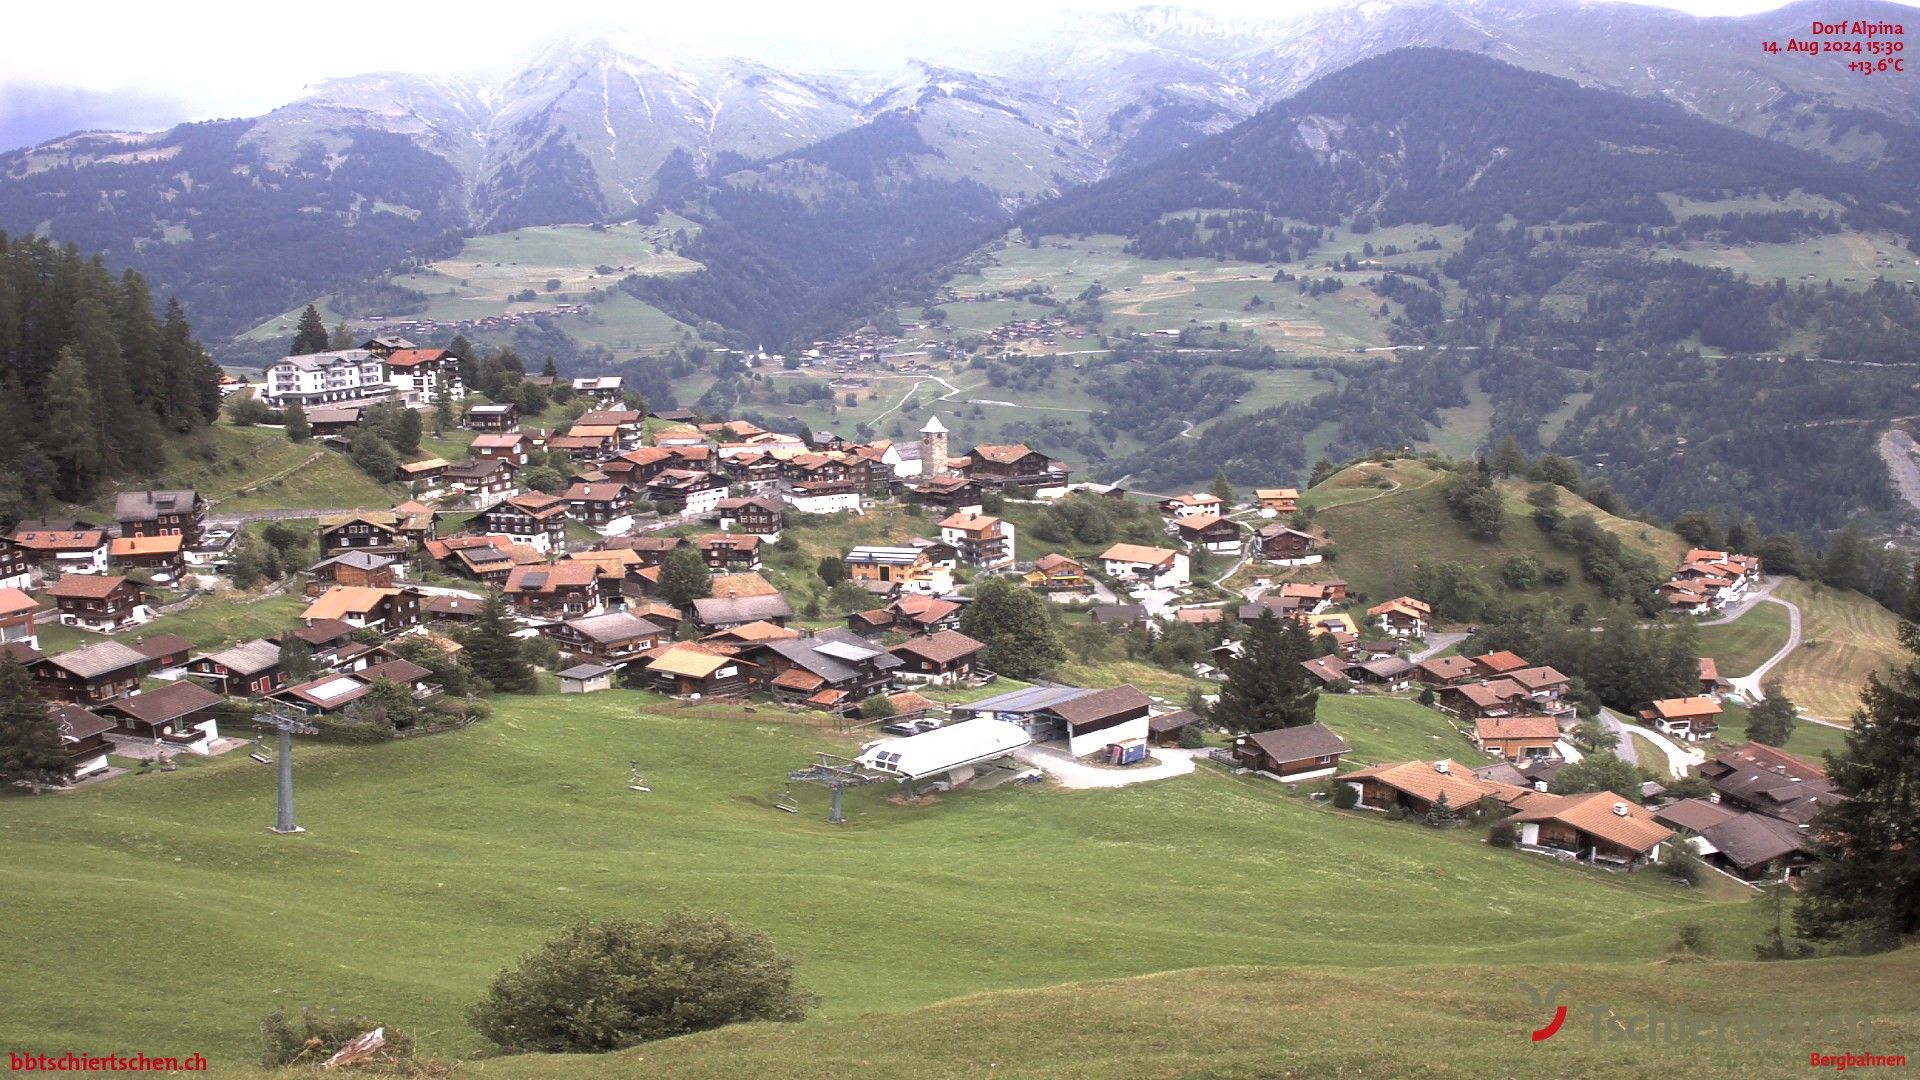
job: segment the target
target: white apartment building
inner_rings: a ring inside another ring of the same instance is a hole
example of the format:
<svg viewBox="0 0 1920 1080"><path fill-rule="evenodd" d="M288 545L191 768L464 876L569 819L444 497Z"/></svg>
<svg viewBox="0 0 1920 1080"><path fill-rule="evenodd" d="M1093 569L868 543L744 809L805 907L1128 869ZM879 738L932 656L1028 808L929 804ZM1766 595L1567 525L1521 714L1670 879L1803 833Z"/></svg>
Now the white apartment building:
<svg viewBox="0 0 1920 1080"><path fill-rule="evenodd" d="M305 406L386 395L394 389L387 381L385 361L363 348L285 357L268 368L261 391L262 399L274 406L297 402Z"/></svg>

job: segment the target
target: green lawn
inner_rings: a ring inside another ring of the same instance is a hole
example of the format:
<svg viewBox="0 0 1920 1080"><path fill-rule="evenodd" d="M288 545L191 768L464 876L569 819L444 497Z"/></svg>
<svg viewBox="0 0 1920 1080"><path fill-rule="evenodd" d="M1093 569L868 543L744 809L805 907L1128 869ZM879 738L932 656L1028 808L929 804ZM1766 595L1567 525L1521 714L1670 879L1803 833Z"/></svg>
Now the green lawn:
<svg viewBox="0 0 1920 1080"><path fill-rule="evenodd" d="M1709 938L1724 960L1642 965L1572 964L1550 954L1513 967L1419 966L1385 972L1372 968L1210 968L967 998L885 1017L738 1026L604 1056L528 1056L486 1062L486 1076L503 1080L595 1080L612 1074L722 1079L747 1076L834 1080L856 1077L1136 1078L1141 1077L1707 1077L1743 1079L1810 1076L1809 1052L1908 1053L1920 1031L1920 952L1765 966L1745 959L1742 946ZM1873 1017L1872 1043L1595 1041L1591 1008L1644 1015L1648 1005L1683 1006L1695 1017L1772 1011ZM1559 986L1570 1017L1560 1033L1539 1044L1527 1038L1545 1019L1520 984Z"/></svg>
<svg viewBox="0 0 1920 1080"><path fill-rule="evenodd" d="M1317 719L1340 734L1353 747L1353 753L1342 761L1355 767L1400 761L1451 758L1473 767L1495 760L1480 752L1445 716L1408 698L1366 694L1340 695L1324 694L1319 699Z"/></svg>
<svg viewBox="0 0 1920 1080"><path fill-rule="evenodd" d="M307 1003L374 1012L419 1033L426 1051L447 1056L480 1048L461 1016L492 975L565 921L583 914L649 916L676 905L723 909L765 928L801 957L801 978L822 995L821 1023L908 1010L969 994L1209 965L1492 965L1504 984L1544 963L1596 963L1633 980L1683 924L1703 925L1738 956L1759 936L1758 911L1646 875L1607 875L1482 845L1476 836L1321 808L1271 782L1204 768L1188 778L1112 791L1072 792L1041 785L947 795L921 805L896 804L885 786L850 793L848 825L824 824L825 792L799 788L800 814L772 811L786 771L844 743L778 710L681 709L639 694L501 699L491 720L463 732L380 746L301 745L296 768L302 836L271 836L272 773L241 756L48 797L7 796L0 817L0 871L11 884L0 942L0 1043L35 1053L108 1046L205 1052L217 1065L252 1058L258 1017L277 1006ZM653 792L627 790L628 758L637 758ZM818 1024L780 1030L774 1037L806 1037Z"/></svg>
<svg viewBox="0 0 1920 1080"><path fill-rule="evenodd" d="M241 641L278 634L292 625L309 602L297 592L250 602L241 602L214 596L203 597L198 605L180 612L163 615L134 632L114 636L111 640L130 642L136 636L149 638L172 632L190 640L197 649L216 650ZM44 625L37 629L43 653L64 651L110 639L105 636L69 627Z"/></svg>
<svg viewBox="0 0 1920 1080"><path fill-rule="evenodd" d="M1785 645L1788 638L1789 624L1787 609L1780 605L1761 601L1734 622L1698 628L1700 654L1716 659L1720 674L1728 679L1746 676Z"/></svg>
<svg viewBox="0 0 1920 1080"><path fill-rule="evenodd" d="M1823 761L1825 752L1845 755L1845 731L1801 719L1796 725L1783 749L1817 763ZM1731 748L1747 741L1747 708L1739 705L1727 705L1719 719L1718 741Z"/></svg>
<svg viewBox="0 0 1920 1080"><path fill-rule="evenodd" d="M197 489L219 512L266 509L388 507L395 501L394 490L369 478L342 455L313 443L291 443L279 428L234 427L223 421L170 444L161 466L150 479L125 481L119 488L142 486ZM92 513L110 515L114 498L109 494L84 508Z"/></svg>

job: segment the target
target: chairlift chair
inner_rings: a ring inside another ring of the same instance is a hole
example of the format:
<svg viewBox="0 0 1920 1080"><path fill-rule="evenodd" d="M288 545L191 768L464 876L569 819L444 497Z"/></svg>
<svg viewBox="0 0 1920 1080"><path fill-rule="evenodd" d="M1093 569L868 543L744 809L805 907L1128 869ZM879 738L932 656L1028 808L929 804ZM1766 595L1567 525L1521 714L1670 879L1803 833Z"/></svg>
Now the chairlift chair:
<svg viewBox="0 0 1920 1080"><path fill-rule="evenodd" d="M773 804L775 809L789 813L797 813L799 806L796 799L792 796L790 784L783 791L774 797Z"/></svg>
<svg viewBox="0 0 1920 1080"><path fill-rule="evenodd" d="M639 772L637 760L632 760L630 764L630 777L628 789L637 792L651 792L651 789Z"/></svg>

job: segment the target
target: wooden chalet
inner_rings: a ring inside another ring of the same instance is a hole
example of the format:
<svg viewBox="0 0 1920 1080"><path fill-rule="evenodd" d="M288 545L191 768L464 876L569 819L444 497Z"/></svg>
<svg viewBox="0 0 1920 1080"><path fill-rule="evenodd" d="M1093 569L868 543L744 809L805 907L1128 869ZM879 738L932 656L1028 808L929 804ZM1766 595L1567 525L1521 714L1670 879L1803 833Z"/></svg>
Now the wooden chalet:
<svg viewBox="0 0 1920 1080"><path fill-rule="evenodd" d="M633 504L627 488L620 483L602 482L598 483L573 483L561 495L566 502L568 516L598 531L617 532L632 527Z"/></svg>
<svg viewBox="0 0 1920 1080"><path fill-rule="evenodd" d="M135 739L158 740L163 744L199 753L209 753L208 744L217 737L217 710L226 702L223 697L192 682L181 680L132 696L124 696L97 706L96 712L114 722L116 733Z"/></svg>
<svg viewBox="0 0 1920 1080"><path fill-rule="evenodd" d="M395 584L397 560L391 556L363 550L353 550L324 560L307 569L310 579L306 587L310 595L316 595L335 585L377 588L392 588Z"/></svg>
<svg viewBox="0 0 1920 1080"><path fill-rule="evenodd" d="M49 715L58 733L67 762L66 769L71 782L106 772L110 768L109 756L116 749L107 736L114 728L114 722L82 706L65 703L51 703L49 707Z"/></svg>
<svg viewBox="0 0 1920 1080"><path fill-rule="evenodd" d="M308 625L337 621L354 628L373 629L389 637L419 624L423 593L411 586L390 588L334 586L315 599L298 617Z"/></svg>
<svg viewBox="0 0 1920 1080"><path fill-rule="evenodd" d="M487 433L518 432L520 421L520 411L517 404L509 402L498 404L485 404L472 406L467 409L464 418L464 426L473 431Z"/></svg>
<svg viewBox="0 0 1920 1080"><path fill-rule="evenodd" d="M741 533L771 540L778 538L784 523L784 506L778 501L761 495L742 498L724 498L716 504L720 528L724 531Z"/></svg>
<svg viewBox="0 0 1920 1080"><path fill-rule="evenodd" d="M123 572L144 571L158 582L173 582L184 572L186 564L184 542L185 538L179 535L121 537L111 540L109 548L109 557L114 568Z"/></svg>
<svg viewBox="0 0 1920 1080"><path fill-rule="evenodd" d="M440 479L449 492L476 506L489 505L517 494L516 467L504 459L477 457L451 465Z"/></svg>
<svg viewBox="0 0 1920 1080"><path fill-rule="evenodd" d="M38 639L35 622L42 606L23 590L15 587L0 587L0 645L20 643L37 649Z"/></svg>
<svg viewBox="0 0 1920 1080"><path fill-rule="evenodd" d="M483 508L476 514L469 527L481 532L507 536L512 542L525 544L540 552L556 552L565 549L568 504L562 499L539 492L530 492L494 502Z"/></svg>
<svg viewBox="0 0 1920 1080"><path fill-rule="evenodd" d="M970 512L979 513L983 508L982 488L979 483L964 476L935 476L927 478L913 488L912 492L919 503L929 508L936 508L952 513Z"/></svg>
<svg viewBox="0 0 1920 1080"><path fill-rule="evenodd" d="M1038 489L1063 487L1070 482L1070 471L1064 463L1021 444L975 446L964 459L958 459L949 463L962 475L985 490L1001 490L1014 486Z"/></svg>
<svg viewBox="0 0 1920 1080"><path fill-rule="evenodd" d="M632 663L626 669L628 682L673 696L687 698L744 697L754 690L753 672L757 669L738 655L735 648L688 642L674 642L645 654L645 663Z"/></svg>
<svg viewBox="0 0 1920 1080"><path fill-rule="evenodd" d="M509 574L504 591L516 614L527 617L565 619L597 614L602 604L597 566L589 562L563 561L549 565L540 564L516 566Z"/></svg>
<svg viewBox="0 0 1920 1080"><path fill-rule="evenodd" d="M195 489L123 491L115 498L115 518L121 538L179 536L187 549L201 545L205 533L208 504Z"/></svg>
<svg viewBox="0 0 1920 1080"><path fill-rule="evenodd" d="M480 461L503 462L516 469L528 465L533 440L527 434L514 431L509 433L477 435L469 445L469 452L472 459Z"/></svg>
<svg viewBox="0 0 1920 1080"><path fill-rule="evenodd" d="M1722 711L1721 703L1713 697L1702 695L1686 698L1664 699L1651 702L1640 710L1638 715L1641 722L1672 737L1693 741L1710 738L1718 731L1718 718Z"/></svg>
<svg viewBox="0 0 1920 1080"><path fill-rule="evenodd" d="M1244 546L1244 535L1241 525L1212 513L1198 513L1174 519L1171 529L1176 538L1193 550L1201 550L1218 554L1239 554Z"/></svg>
<svg viewBox="0 0 1920 1080"><path fill-rule="evenodd" d="M751 534L722 533L699 534L691 539L692 545L699 550L707 566L714 572L735 573L759 570L761 563L760 553L761 541L759 537Z"/></svg>
<svg viewBox="0 0 1920 1080"><path fill-rule="evenodd" d="M1532 712L1529 693L1524 686L1509 679L1479 681L1442 687L1439 691L1438 702L1441 708L1467 720L1527 715Z"/></svg>
<svg viewBox="0 0 1920 1080"><path fill-rule="evenodd" d="M890 652L902 662L895 675L903 681L947 685L955 685L973 680L979 670L977 661L984 644L956 630L946 629L924 636L915 637L893 647Z"/></svg>
<svg viewBox="0 0 1920 1080"><path fill-rule="evenodd" d="M1470 658L1457 656L1432 657L1417 663L1414 677L1417 681L1436 687L1443 687L1455 685L1478 678L1480 673Z"/></svg>
<svg viewBox="0 0 1920 1080"><path fill-rule="evenodd" d="M319 531L319 549L323 560L352 551L385 555L395 558L404 558L408 553L407 541L398 528L398 516L389 510L332 515L322 518Z"/></svg>
<svg viewBox="0 0 1920 1080"><path fill-rule="evenodd" d="M8 537L18 561L24 561L48 576L69 573L105 573L109 567L110 541L105 530L77 523L67 523L67 528L55 528L39 522L22 522Z"/></svg>
<svg viewBox="0 0 1920 1080"><path fill-rule="evenodd" d="M41 696L53 701L74 703L93 707L137 691L142 677L153 665L148 657L119 642L104 641L74 650L33 659L27 664Z"/></svg>
<svg viewBox="0 0 1920 1080"><path fill-rule="evenodd" d="M1089 589L1085 564L1068 556L1057 553L1050 553L1035 561L1034 567L1023 576L1023 580L1028 587L1045 592L1079 592Z"/></svg>
<svg viewBox="0 0 1920 1080"><path fill-rule="evenodd" d="M1232 752L1237 766L1288 783L1301 782L1334 775L1344 754L1352 749L1341 736L1321 723L1315 723L1253 733L1236 738Z"/></svg>
<svg viewBox="0 0 1920 1080"><path fill-rule="evenodd" d="M1497 753L1509 761L1560 756L1556 745L1561 736L1558 724L1552 717L1533 715L1487 716L1474 720L1473 738L1476 746L1487 753Z"/></svg>
<svg viewBox="0 0 1920 1080"><path fill-rule="evenodd" d="M576 662L590 661L618 668L672 641L674 633L672 628L627 612L617 612L550 623L540 628L540 633L556 643L563 658Z"/></svg>
<svg viewBox="0 0 1920 1080"><path fill-rule="evenodd" d="M1320 562L1319 540L1308 532L1282 525L1268 525L1254 531L1254 557L1260 561L1281 565L1307 565Z"/></svg>
<svg viewBox="0 0 1920 1080"><path fill-rule="evenodd" d="M187 673L204 681L217 692L232 697L261 697L284 688L289 680L282 664L281 647L276 643L262 638L238 644L219 651L191 658L187 664Z"/></svg>
<svg viewBox="0 0 1920 1080"><path fill-rule="evenodd" d="M1603 791L1565 796L1538 794L1525 801L1509 820L1519 827L1521 845L1570 853L1582 861L1601 866L1631 870L1660 861L1663 843L1673 836L1673 831L1657 822L1651 812L1620 795Z"/></svg>
<svg viewBox="0 0 1920 1080"><path fill-rule="evenodd" d="M1300 493L1297 488L1256 488L1254 492L1254 500L1257 507L1283 514L1297 513Z"/></svg>
<svg viewBox="0 0 1920 1080"><path fill-rule="evenodd" d="M1401 596L1367 609L1367 615L1376 621L1380 629L1395 637L1424 638L1431 627L1433 615L1431 606L1425 602L1411 597Z"/></svg>
<svg viewBox="0 0 1920 1080"><path fill-rule="evenodd" d="M1445 759L1437 761L1412 761L1379 765L1340 775L1338 782L1352 785L1359 792L1358 806L1384 812L1397 806L1410 815L1425 815L1444 793L1449 806L1462 813L1483 798L1490 798L1503 805L1511 805L1520 798L1536 793L1530 789L1478 778L1468 768Z"/></svg>
<svg viewBox="0 0 1920 1080"><path fill-rule="evenodd" d="M838 712L853 707L871 695L885 691L902 664L900 658L847 630L828 629L809 636L766 639L748 647L745 654L760 666L756 674L768 692L788 703Z"/></svg>
<svg viewBox="0 0 1920 1080"><path fill-rule="evenodd" d="M127 577L87 574L66 574L46 588L45 593L56 602L62 625L75 626L101 633L115 633L151 620L153 613L146 605L143 591L138 583Z"/></svg>

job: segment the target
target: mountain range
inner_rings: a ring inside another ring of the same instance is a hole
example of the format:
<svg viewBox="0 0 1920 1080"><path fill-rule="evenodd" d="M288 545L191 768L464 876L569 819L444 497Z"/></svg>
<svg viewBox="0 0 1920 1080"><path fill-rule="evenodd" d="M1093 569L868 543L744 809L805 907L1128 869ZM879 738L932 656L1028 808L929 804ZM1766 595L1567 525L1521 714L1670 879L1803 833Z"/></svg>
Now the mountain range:
<svg viewBox="0 0 1920 1080"><path fill-rule="evenodd" d="M1910 176L1920 160L1920 100L1906 79L1857 77L1835 59L1766 55L1760 42L1804 32L1822 5L1799 4L1743 19L1706 19L1631 4L1489 0L1388 0L1275 20L1226 20L1162 6L1041 25L994 51L909 64L898 73L785 71L755 60L639 57L597 40L554 47L505 80L385 73L334 80L261 117L185 125L161 133L85 132L0 156L0 229L45 233L144 271L185 300L203 330L217 337L406 257L452 250L459 234L555 223L627 219L684 192L689 177L818 199L818 170L781 164L831 159L836 147L910 144L911 152L886 155L883 189L914 183L978 187L1008 211L1167 156L1363 59L1413 45L1461 50L1584 83L1667 101L1697 117L1870 170ZM1899 22L1914 10L1883 2L1848 10L1853 17ZM957 200L975 220L979 199Z"/></svg>

